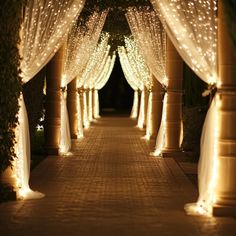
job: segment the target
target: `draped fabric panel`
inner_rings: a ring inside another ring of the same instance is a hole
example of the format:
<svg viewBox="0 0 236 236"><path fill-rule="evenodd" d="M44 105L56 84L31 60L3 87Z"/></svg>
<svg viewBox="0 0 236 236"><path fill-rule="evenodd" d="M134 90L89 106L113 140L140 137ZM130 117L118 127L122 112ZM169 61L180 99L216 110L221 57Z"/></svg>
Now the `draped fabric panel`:
<svg viewBox="0 0 236 236"><path fill-rule="evenodd" d="M104 87L109 79L115 64L116 55L114 52L112 56L108 56L102 69L98 75L95 80L94 87L94 95L95 93L94 100L94 116L95 118L99 118L100 117L99 112L100 114L99 107L99 96L98 91Z"/></svg>
<svg viewBox="0 0 236 236"><path fill-rule="evenodd" d="M75 21L83 6L85 1L83 0L69 0L63 1L39 0L32 0L27 2L27 4L24 10L24 20L22 25L21 36L20 52L22 57L21 66L23 81L25 83L31 79L44 67L57 51L66 39L69 31L72 25Z"/></svg>
<svg viewBox="0 0 236 236"><path fill-rule="evenodd" d="M217 77L217 26L216 18L217 2L216 0L204 0L200 1L186 0L151 0L152 4L159 14L158 14L162 22L165 22L165 29L168 34L168 36L183 59L198 76L208 84L216 83Z"/></svg>
<svg viewBox="0 0 236 236"><path fill-rule="evenodd" d="M23 83L27 82L35 76L47 63L54 55L63 43L73 22L81 11L84 4L84 0L68 0L64 2L47 0L42 1L38 0L26 1L28 2L24 10L24 18L20 32L21 40L19 47L19 51L22 59L20 66ZM18 157L15 161L15 173L17 180L17 184L19 188L19 198L29 199L30 198L40 198L45 195L31 190L29 186L30 168L30 142L28 136L28 120L23 97L22 95L19 99L20 110L18 114L19 120L19 124L17 128L15 151Z"/></svg>
<svg viewBox="0 0 236 236"><path fill-rule="evenodd" d="M138 8L134 7L130 7L126 13L126 17L130 27L132 34L140 52L145 60L148 67L151 72L164 88L168 88L168 79L166 76L166 34L163 26L156 12L147 7ZM156 156L160 155L162 150L159 150L159 147L164 147L165 137L164 139L165 122L162 117L160 127L158 132L158 136L163 138L157 138L156 143L155 151L151 154ZM151 111L152 95L149 100L148 107L148 112L147 117L149 117L148 126L146 130L146 138L150 138L151 128L151 115ZM163 110L165 110L167 104L163 102ZM150 78L151 81L151 75Z"/></svg>
<svg viewBox="0 0 236 236"><path fill-rule="evenodd" d="M151 0L152 3L162 21L165 22L166 27L165 27L169 37L183 59L198 76L204 81L210 85L216 85L220 82L218 77L217 66L217 0L204 0L200 1L188 0ZM202 132L201 141L201 149L200 158L198 166L199 192L199 197L197 203L188 205L186 206L187 212L191 214L196 212L200 213L211 214L212 206L214 203L214 184L217 174L217 139L218 139L216 130L218 125L216 122L218 115L219 100L216 96L213 100L206 117Z"/></svg>
<svg viewBox="0 0 236 236"><path fill-rule="evenodd" d="M152 114L151 115L152 109L152 89L153 85L152 78L150 71L142 55L140 54L139 49L137 45L134 40L130 37L125 37L125 45L127 53L127 56L130 62L133 69L138 75L138 76L143 83L147 89L148 93L144 94L144 96L148 96L148 103L146 112L144 109L144 115L142 121L144 121L144 116L146 116L146 135L143 137L146 139L150 139L151 132L152 132L151 128L151 124ZM145 108L146 107L142 107L140 111ZM143 124L139 126L143 127Z"/></svg>
<svg viewBox="0 0 236 236"><path fill-rule="evenodd" d="M97 44L107 15L107 11L99 13L95 12L91 15L86 23L86 27L84 27L75 22L69 34L65 50L65 54L64 73L62 77L61 86L64 87L79 75L82 74ZM70 127L69 123L68 114L66 103L66 94L62 94L61 101L61 124L60 151L61 154L67 154L71 147ZM66 93L66 89L63 89L64 93ZM82 113L79 110L78 113Z"/></svg>
<svg viewBox="0 0 236 236"><path fill-rule="evenodd" d="M152 85L149 83L149 78L147 74L149 73L148 69L147 69L142 57L140 55L136 58L140 60L135 61L135 54L128 57L128 53L125 47L119 47L118 50L119 57L122 69L126 79L128 83L135 92L134 93L134 98L133 105L131 113L131 118L135 118L138 117L138 120L137 125L139 128L143 128L144 118L144 100L142 103L142 99L144 99L144 95L145 94L141 95L140 108L139 110L138 108L139 103L138 100L138 90L142 91L143 94L143 92L145 84L149 87ZM126 38L126 43L127 47L130 47L129 50L129 54L132 54L132 48L136 45L132 42L127 46L128 42ZM143 68L144 67L143 73L139 71ZM138 54L136 50L136 55ZM134 49L137 50L137 48ZM139 113L138 115L138 109Z"/></svg>
<svg viewBox="0 0 236 236"><path fill-rule="evenodd" d="M95 89L99 90L103 88L107 82L109 78L114 67L116 56L116 55L114 52L113 55L108 57L108 58L104 67L104 68L101 73L98 77L95 83Z"/></svg>
<svg viewBox="0 0 236 236"><path fill-rule="evenodd" d="M145 62L151 72L160 83L165 87L168 85L165 69L166 63L166 36L165 31L162 25L156 12L146 7L140 8L139 9L135 7L130 7L126 13L126 17L130 27L132 34L140 52L145 60Z"/></svg>
<svg viewBox="0 0 236 236"><path fill-rule="evenodd" d="M134 90L143 89L143 83L135 73L133 73L133 70L128 58L127 55L126 51L124 47L119 47L118 49L118 53L122 69L126 79L128 83L131 87Z"/></svg>

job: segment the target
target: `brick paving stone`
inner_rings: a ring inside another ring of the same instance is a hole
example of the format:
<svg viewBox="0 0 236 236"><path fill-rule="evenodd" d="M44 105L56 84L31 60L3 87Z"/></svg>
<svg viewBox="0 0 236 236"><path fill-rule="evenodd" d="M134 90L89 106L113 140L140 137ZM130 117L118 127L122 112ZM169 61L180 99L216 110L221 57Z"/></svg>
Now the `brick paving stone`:
<svg viewBox="0 0 236 236"><path fill-rule="evenodd" d="M146 236L159 235L163 236L182 235L188 235L192 236L199 235L220 235L225 236L236 235L236 221L232 218L212 218L186 215L183 208L185 203L196 201L197 195L197 190L186 177L173 158L160 159L148 156L154 143L141 139L145 132L135 128L135 122L125 117L104 117L93 124L91 128L85 132L85 139L73 141L72 155L68 156L48 157L34 169L31 175L31 187L47 194L44 199L2 203L0 206L0 235L5 236L28 236L52 236L56 235L81 236Z"/></svg>

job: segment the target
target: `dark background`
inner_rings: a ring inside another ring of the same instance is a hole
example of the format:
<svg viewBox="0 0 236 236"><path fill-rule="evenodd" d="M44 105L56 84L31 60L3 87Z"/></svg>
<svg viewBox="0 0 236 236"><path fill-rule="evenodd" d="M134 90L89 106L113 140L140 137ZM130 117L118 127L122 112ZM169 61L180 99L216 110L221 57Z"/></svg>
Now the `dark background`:
<svg viewBox="0 0 236 236"><path fill-rule="evenodd" d="M110 77L106 85L99 91L99 95L100 109L101 114L114 113L128 113L131 111L133 99L133 91L132 89L127 82L125 78L120 64L119 58L117 55L114 67Z"/></svg>

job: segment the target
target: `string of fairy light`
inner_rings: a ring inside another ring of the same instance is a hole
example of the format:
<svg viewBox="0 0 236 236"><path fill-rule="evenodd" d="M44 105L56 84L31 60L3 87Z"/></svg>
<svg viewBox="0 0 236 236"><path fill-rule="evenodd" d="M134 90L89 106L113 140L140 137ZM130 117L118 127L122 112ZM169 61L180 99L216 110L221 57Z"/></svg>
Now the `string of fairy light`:
<svg viewBox="0 0 236 236"><path fill-rule="evenodd" d="M149 7L135 8L137 7L130 7L127 11L126 16L133 36L137 44L139 49L147 64L149 69L159 82L165 86L167 86L167 79L165 70L166 60L166 37L165 32L159 19L156 12L155 12Z"/></svg>
<svg viewBox="0 0 236 236"><path fill-rule="evenodd" d="M205 0L197 1L189 0L185 1L177 0L151 0L151 1L161 20L166 22L164 25L169 37L183 59L198 76L212 87L212 85L219 86L221 82L218 77L217 64L217 8L218 0ZM213 205L217 197L216 194L216 185L219 171L218 170L218 126L219 128L217 110L221 103L217 94L212 102L205 122L201 145L202 149L198 168L203 170L199 174L199 198L193 211L196 211L205 214L211 214ZM213 139L211 136L213 133Z"/></svg>
<svg viewBox="0 0 236 236"><path fill-rule="evenodd" d="M21 66L23 81L26 82L29 80L43 68L51 58L58 50L62 44L66 37L70 28L71 23L75 21L83 6L85 1L83 0L69 0L61 2L62 1L55 1L47 0L43 2L39 1L29 1L26 6L24 13L24 21L22 25L21 34L20 54L21 54L23 59L21 62Z"/></svg>
<svg viewBox="0 0 236 236"><path fill-rule="evenodd" d="M115 63L116 55L114 52L111 57L111 54L107 59L103 69L101 72L102 73L98 76L96 82L95 80L95 84L94 88L97 90L99 90L103 88L107 82L110 76L113 69Z"/></svg>
<svg viewBox="0 0 236 236"><path fill-rule="evenodd" d="M78 15L81 11L85 1L83 0L68 0L63 2L63 4L59 1L44 0L46 1L28 1L24 9L24 17L20 31L20 36L21 40L19 45L19 51L21 58L20 67L23 84L32 79L49 61L61 46L67 35L71 25L76 19ZM16 143L14 147L17 157L14 161L14 175L15 175L18 188L18 197L23 198L39 198L43 196L43 194L32 191L29 186L30 164L30 143L28 139L28 128L27 113L25 107L23 96L21 96L19 100L20 109L18 115L19 119L19 123L16 129Z"/></svg>
<svg viewBox="0 0 236 236"><path fill-rule="evenodd" d="M101 69L104 65L103 63L105 62L109 54L110 48L109 44L108 46L109 34L107 33L102 33L101 37L100 38L100 42L95 49L90 58L83 74L81 78L81 83L83 83L84 88L86 88L93 89L95 80L96 80L96 76L101 73Z"/></svg>
<svg viewBox="0 0 236 236"><path fill-rule="evenodd" d="M139 77L132 66L128 58L126 49L124 48L126 47L118 47L118 53L121 65L123 71L127 81L130 85L132 87L138 89L143 90L143 86L144 86L143 82Z"/></svg>
<svg viewBox="0 0 236 236"><path fill-rule="evenodd" d="M217 79L217 28L216 16L217 12L217 0L207 0L195 1L191 0L185 1L163 0L159 1L155 0L150 0L158 13L161 20L166 22L165 26L169 36L182 57L189 65L192 70L201 78L210 84L215 84Z"/></svg>
<svg viewBox="0 0 236 236"><path fill-rule="evenodd" d="M74 25L69 35L66 47L66 52L64 66L64 73L62 79L62 87L64 87L69 81L73 79L77 76L83 77L86 65L89 63L91 55L96 47L98 41L108 12L106 11L99 13L100 12L95 12L91 15L86 23L86 27L78 27L76 22Z"/></svg>
<svg viewBox="0 0 236 236"><path fill-rule="evenodd" d="M130 37L125 36L124 38L126 51L127 53L128 60L130 61L130 64L133 69L133 71L137 77L141 80L148 90L151 91L152 87L152 78L148 67L143 57L140 53L137 45L134 40Z"/></svg>

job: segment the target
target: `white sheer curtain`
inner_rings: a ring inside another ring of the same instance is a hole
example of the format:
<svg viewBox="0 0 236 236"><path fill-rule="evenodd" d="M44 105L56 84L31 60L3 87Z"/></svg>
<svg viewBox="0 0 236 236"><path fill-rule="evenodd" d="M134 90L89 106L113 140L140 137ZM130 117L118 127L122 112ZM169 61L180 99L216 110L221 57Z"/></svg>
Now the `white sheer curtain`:
<svg viewBox="0 0 236 236"><path fill-rule="evenodd" d="M65 59L64 72L61 83L63 93L61 101L61 126L60 149L60 154L68 154L71 147L70 127L69 122L66 100L66 87L68 83L69 83L79 75L82 74L96 46L100 36L102 28L106 19L107 11L99 13L95 12L91 15L86 23L86 27L79 25L79 27L77 22L75 22L69 35L65 51Z"/></svg>
<svg viewBox="0 0 236 236"><path fill-rule="evenodd" d="M38 0L26 1L28 2L24 10L24 18L20 32L21 40L19 47L20 54L22 58L20 66L22 73L23 84L27 82L31 79L42 69L53 56L62 44L66 37L73 22L80 12L84 4L84 0L69 0L63 3L56 1L46 0L42 1ZM42 193L32 191L29 186L30 168L30 145L27 113L25 107L23 96L22 95L19 99L20 110L18 114L19 120L19 124L16 130L16 140L15 151L18 157L14 162L15 167L17 182L19 188L18 197L23 199L40 198L44 196Z"/></svg>
<svg viewBox="0 0 236 236"><path fill-rule="evenodd" d="M156 12L147 7L138 8L132 7L128 9L126 15L133 37L138 46L140 52L144 58L151 72L164 88L168 88L168 79L166 76L165 67L166 69L166 34L164 29L162 25ZM161 122L156 141L155 151L151 154L156 156L160 155L164 146L165 138L165 118L163 114L165 114L166 106L167 95L165 94L163 102L163 109ZM151 107L149 107L149 115L150 117Z"/></svg>
<svg viewBox="0 0 236 236"><path fill-rule="evenodd" d="M109 34L107 33L102 33L100 37L100 41L97 45L92 54L91 54L86 66L83 71L84 72L81 74L80 78L77 82L77 87L81 92L81 88L85 89L89 89L89 104L87 104L87 95L85 91L83 93L83 116L84 128L88 128L90 124L89 124L93 119L93 115L96 119L98 117L95 117L100 115L95 115L96 109L92 106L98 106L97 101L95 100L97 97L95 91L95 97L93 96L93 92L95 84L95 81L100 73L101 73L102 68L107 59L110 48L108 44Z"/></svg>
<svg viewBox="0 0 236 236"><path fill-rule="evenodd" d="M144 89L145 83L144 85L144 80L142 80L142 76L137 70L137 68L134 61L132 63L132 56L128 57L128 53L125 47L119 47L118 50L118 52L121 64L122 69L124 73L126 79L130 86L135 88L139 88L141 92L141 96L140 101L139 111L137 123L137 128L138 126L141 130L143 128L144 124L144 98L145 94ZM139 109L137 108L136 108L137 110Z"/></svg>
<svg viewBox="0 0 236 236"><path fill-rule="evenodd" d="M95 101L94 110L95 108L94 114L95 118L99 118L100 117L99 114L99 96L98 91L104 87L109 79L111 74L114 67L116 56L115 52L114 54L113 52L112 56L109 55L104 66L102 71L101 72L101 73L97 78L95 82L94 88L95 90Z"/></svg>
<svg viewBox="0 0 236 236"><path fill-rule="evenodd" d="M140 79L141 80L142 80L147 90L144 95L144 91L143 94L143 98L141 94L141 98L145 100L145 96L148 96L148 105L147 110L143 111L145 117L145 113L146 111L146 135L143 137L146 139L150 139L150 137L152 130L151 122L152 114L151 115L152 109L152 89L153 85L152 81L152 77L148 67L143 57L140 53L137 45L134 40L130 37L125 37L125 46L127 50L127 52L128 58L132 65L135 69L139 75ZM144 101L143 101L143 107L144 105Z"/></svg>
<svg viewBox="0 0 236 236"><path fill-rule="evenodd" d="M219 83L217 72L217 25L216 21L217 13L217 0L203 0L199 1L189 0L152 0L153 5L159 14L161 20L166 22L166 30L169 37L181 56L190 67L199 77L210 85ZM214 190L217 173L217 136L216 132L217 126L218 109L219 101L217 95L213 100L209 110L207 114L201 137L201 152L198 169L199 191L199 197L197 203L188 205L186 207L187 212L190 213L198 212L211 214L212 206L214 203Z"/></svg>
<svg viewBox="0 0 236 236"><path fill-rule="evenodd" d="M131 88L135 91L134 92L133 104L131 112L130 117L134 119L138 118L138 114L139 100L139 89L141 85L140 85L138 80L132 78L133 76L130 71L125 62L126 59L125 58L123 59L122 53L123 53L125 49L123 48L119 50L119 54L121 66L126 79Z"/></svg>
<svg viewBox="0 0 236 236"><path fill-rule="evenodd" d="M93 53L90 58L83 75L82 77L84 81L84 88L90 89L89 90L89 97L88 112L89 120L93 122L95 106L97 101L95 100L94 102L94 92L96 80L97 80L99 76L102 72L109 55L110 47L110 45L108 45L108 41L110 36L108 33L102 33L101 37L100 42L95 49Z"/></svg>

